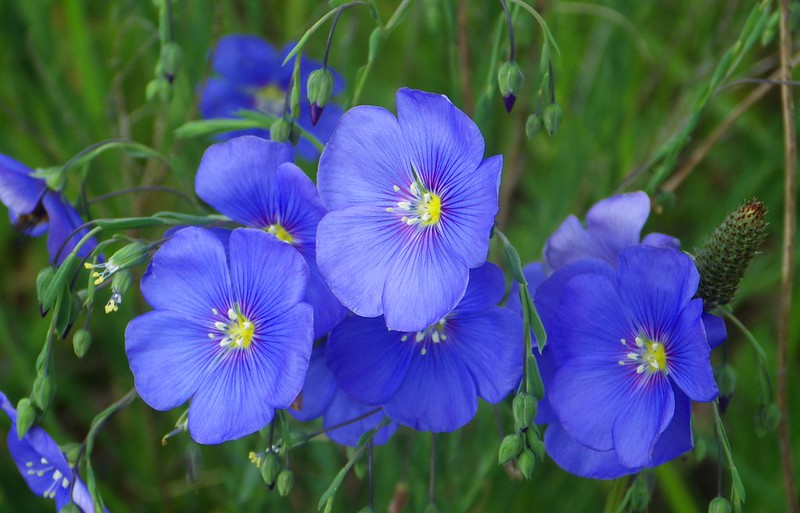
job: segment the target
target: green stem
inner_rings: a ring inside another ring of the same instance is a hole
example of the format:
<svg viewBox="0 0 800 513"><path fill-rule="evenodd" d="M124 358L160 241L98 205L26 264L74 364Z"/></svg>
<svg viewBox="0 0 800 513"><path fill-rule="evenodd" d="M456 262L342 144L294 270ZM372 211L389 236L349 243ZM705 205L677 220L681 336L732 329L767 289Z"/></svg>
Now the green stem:
<svg viewBox="0 0 800 513"><path fill-rule="evenodd" d="M752 346L758 356L759 362L762 366L767 366L768 358L765 351L755 337L733 313L729 307L723 307L721 306L717 309L741 331Z"/></svg>

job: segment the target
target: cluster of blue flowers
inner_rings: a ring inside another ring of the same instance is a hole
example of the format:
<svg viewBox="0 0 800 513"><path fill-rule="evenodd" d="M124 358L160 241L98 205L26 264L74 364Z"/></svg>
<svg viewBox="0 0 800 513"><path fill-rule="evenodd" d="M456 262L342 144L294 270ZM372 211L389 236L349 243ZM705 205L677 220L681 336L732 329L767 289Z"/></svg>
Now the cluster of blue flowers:
<svg viewBox="0 0 800 513"><path fill-rule="evenodd" d="M518 387L523 374L523 324L519 297L513 289L505 307L498 306L508 291L502 270L487 261L503 161L501 156L484 157L484 142L478 127L445 96L403 88L397 92L397 116L380 107L357 106L340 116L334 105L326 110L325 123L312 127L303 111L299 123L327 143L319 161L316 186L292 161L292 146L269 140L266 130L236 135L207 149L196 174L195 191L201 199L242 227L231 230L188 227L169 233L141 279L141 292L153 310L129 322L125 349L140 397L156 410L170 410L190 401L187 430L197 443L215 444L249 435L269 425L277 409L287 409L301 422L321 417L331 439L353 447L362 433L383 423L373 442L385 443L400 425L423 431L446 432L465 426L477 412L478 398L497 404ZM546 242L543 261L523 269L548 336L548 345L537 357L546 393L536 421L548 425L544 442L550 456L567 471L586 477L613 478L670 460L692 448L691 403L712 401L717 394L709 352L726 337L722 321L704 311L701 299L695 299L699 277L695 266L672 236L640 233L649 215L650 199L640 191L603 200L588 212L585 227L571 215ZM286 54L251 36L228 36L221 41L213 56L215 75L202 88L201 110L206 117L230 117L245 109L260 109L279 117L283 111L291 75L280 64ZM40 234L49 224L51 261L66 254L86 232L76 211L29 168L0 155L0 199L28 235ZM50 437L35 427L20 441L12 428L8 445L31 489L55 499L59 509L71 500L87 511L88 493ZM16 413L2 395L2 407L15 423ZM313 148L300 146L299 155L313 159ZM306 77L315 63L302 61L301 74ZM80 248L83 258L96 246L93 241Z"/></svg>

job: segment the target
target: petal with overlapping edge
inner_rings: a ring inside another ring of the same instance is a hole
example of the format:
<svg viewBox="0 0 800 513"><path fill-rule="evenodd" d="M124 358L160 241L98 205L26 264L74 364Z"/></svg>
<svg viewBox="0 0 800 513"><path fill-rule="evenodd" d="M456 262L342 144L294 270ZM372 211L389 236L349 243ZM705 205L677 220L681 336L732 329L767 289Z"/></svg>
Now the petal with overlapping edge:
<svg viewBox="0 0 800 513"><path fill-rule="evenodd" d="M453 431L468 423L474 416L477 410L477 388L471 372L463 363L459 355L460 349L455 336L435 345L425 341L427 351L423 354L420 345L409 338L404 344L403 350L410 355L411 359L403 382L392 397L383 406L386 413L392 420L420 431L445 432Z"/></svg>
<svg viewBox="0 0 800 513"><path fill-rule="evenodd" d="M665 234L655 232L647 234L642 240L641 243L645 245L667 248L678 250L680 249L680 240L672 236Z"/></svg>
<svg viewBox="0 0 800 513"><path fill-rule="evenodd" d="M630 246L638 244L641 236L641 231L649 215L650 209L650 200L646 193L639 191L631 193L620 194L604 199L595 204L587 213L586 220L587 229L597 248L602 253L597 256L613 263L620 251Z"/></svg>
<svg viewBox="0 0 800 513"><path fill-rule="evenodd" d="M47 188L45 181L31 176L32 170L28 167L8 156L0 154L0 201L8 208L12 218L33 212L41 199Z"/></svg>
<svg viewBox="0 0 800 513"><path fill-rule="evenodd" d="M394 269L405 243L398 230L399 221L387 216L383 209L360 206L328 212L319 223L317 233L317 263L322 274L336 297L348 308L358 315L366 317L375 317L384 313L383 296L384 286L388 276Z"/></svg>
<svg viewBox="0 0 800 513"><path fill-rule="evenodd" d="M502 270L495 264L488 262L483 265L469 271L469 282L464 296L456 308L456 311L461 313L476 310L483 310L496 305L501 301L505 294L505 279ZM521 312L514 312L519 315Z"/></svg>
<svg viewBox="0 0 800 513"><path fill-rule="evenodd" d="M83 222L76 210L69 204L65 200L61 194L50 190L44 195L42 202L49 219L49 230L47 244L50 262L54 263L58 253L58 266L74 248L79 241L90 231L85 227L73 235L73 233ZM77 255L81 258L86 257L97 245L95 238L91 238L78 250Z"/></svg>
<svg viewBox="0 0 800 513"><path fill-rule="evenodd" d="M441 348L451 350L459 357L472 376L479 395L489 403L496 403L503 399L519 384L522 374L522 356L519 349L523 338L522 319L515 313L505 308L493 306L482 311L456 312L446 321L453 326L452 331L448 330L448 341L452 337L452 347ZM435 347L431 352L435 352L439 347Z"/></svg>
<svg viewBox="0 0 800 513"><path fill-rule="evenodd" d="M435 238L423 232L413 235L394 256L394 265L388 274L384 285L382 301L384 315L388 329L408 332L422 330L434 324L455 308L464 296L469 280L469 269L463 264L457 261ZM407 227L412 231L416 227Z"/></svg>
<svg viewBox="0 0 800 513"><path fill-rule="evenodd" d="M214 328L214 319L209 308L207 318L202 323L195 319L188 319L182 314L169 311L152 311L131 320L126 328L125 347L138 394L152 408L163 411L177 407L186 402L196 391L218 359L218 340L212 340L207 336Z"/></svg>
<svg viewBox="0 0 800 513"><path fill-rule="evenodd" d="M214 72L237 84L244 86L265 86L275 79L280 73L282 62L278 53L269 43L257 36L242 34L232 34L221 37L213 51L212 59Z"/></svg>
<svg viewBox="0 0 800 513"><path fill-rule="evenodd" d="M569 215L546 241L543 253L546 266L550 271L554 272L574 261L590 258L603 258L598 253L595 243L575 215Z"/></svg>
<svg viewBox="0 0 800 513"><path fill-rule="evenodd" d="M17 413L15 408L5 394L0 390L0 409L2 409L10 419L12 423L16 423Z"/></svg>
<svg viewBox="0 0 800 513"><path fill-rule="evenodd" d="M242 224L257 227L265 227L279 220L285 222L284 210L292 203L300 204L305 200L310 200L309 207L322 216L321 206L318 201L314 202L316 195L313 185L300 169L292 164L291 169L284 172L279 179L277 175L278 166L292 161L291 147L287 144L274 142L251 136L244 136L210 146L205 152L198 169L195 181L195 189L198 196L221 213ZM308 198L298 197L308 190L307 184L312 188ZM295 177L295 173L306 180Z"/></svg>
<svg viewBox="0 0 800 513"><path fill-rule="evenodd" d="M297 398L289 412L293 417L302 422L307 422L315 419L323 415L330 405L339 388L333 374L326 365L326 353L324 345L317 345L312 352L306 377L301 394Z"/></svg>
<svg viewBox="0 0 800 513"><path fill-rule="evenodd" d="M342 320L346 317L348 311L331 290L317 265L315 248L306 248L301 252L306 260L309 271L309 281L304 300L314 308L314 340L318 339L326 334Z"/></svg>
<svg viewBox="0 0 800 513"><path fill-rule="evenodd" d="M471 183L486 180L495 187L499 184L499 174L485 172L485 176L474 177L476 170L482 161L485 147L483 138L476 124L465 114L453 105L445 95L404 88L400 88L397 93L396 98L399 124L403 138L410 152L410 161L425 187L441 195L446 194L446 189L454 186L464 180Z"/></svg>
<svg viewBox="0 0 800 513"><path fill-rule="evenodd" d="M711 349L706 340L706 335L702 317L703 304L701 299L694 299L681 312L663 342L665 350L669 376L679 388L693 400L700 402L707 402L713 400L719 394L710 360Z"/></svg>
<svg viewBox="0 0 800 513"><path fill-rule="evenodd" d="M23 438L19 439L16 432L16 425L13 423L7 438L9 452L26 484L38 496L54 499L58 511L70 501L70 489L74 475L65 457L54 440L41 428L37 426L32 426Z"/></svg>
<svg viewBox="0 0 800 513"><path fill-rule="evenodd" d="M341 117L320 158L317 180L320 197L326 208L333 211L359 205L377 206L382 215L398 223L397 216L386 213L386 208L395 207L399 197L392 187L407 189L413 178L409 156L397 119L388 111L382 108L370 106L358 106L349 110Z"/></svg>
<svg viewBox="0 0 800 513"><path fill-rule="evenodd" d="M405 378L412 356L409 348L412 344L401 340L403 333L387 331L383 317L367 318L351 316L346 318L330 332L327 345L327 364L336 377L339 386L354 399L368 405L380 405L393 396Z"/></svg>
<svg viewBox="0 0 800 513"><path fill-rule="evenodd" d="M72 491L72 500L79 508L82 513L94 513L94 501L86 485L80 478L76 477ZM103 509L107 513L108 513L107 507Z"/></svg>
<svg viewBox="0 0 800 513"><path fill-rule="evenodd" d="M659 339L669 330L681 311L689 302L696 293L699 282L699 274L690 257L677 250L641 245L628 247L619 254L617 269L617 288L620 297L631 317L641 329L654 340Z"/></svg>
<svg viewBox="0 0 800 513"><path fill-rule="evenodd" d="M203 118L233 118L241 110L252 110L256 106L254 96L235 84L225 79L217 77L212 77L207 80L201 88L198 103L199 110Z"/></svg>
<svg viewBox="0 0 800 513"><path fill-rule="evenodd" d="M693 448L693 440L691 422L691 400L678 388L673 385L674 411L670 424L658 438L652 452L652 458L648 465L652 467L660 465L677 457Z"/></svg>
<svg viewBox="0 0 800 513"><path fill-rule="evenodd" d="M703 322L705 328L707 341L712 350L714 349L727 339L727 329L723 318L706 312L704 312L702 316Z"/></svg>
<svg viewBox="0 0 800 513"><path fill-rule="evenodd" d="M489 245L489 237L498 209L498 190L500 174L502 169L502 156L498 155L484 160L471 174L460 176L442 186L441 193L441 215L438 226L440 239L452 256L470 267L477 267L486 261Z"/></svg>
<svg viewBox="0 0 800 513"><path fill-rule="evenodd" d="M225 249L221 241L212 233L201 228L187 227L176 232L153 256L146 272L142 278L140 288L145 299L154 309L172 311L201 326L209 322L214 307L224 314L231 305L231 285Z"/></svg>
<svg viewBox="0 0 800 513"><path fill-rule="evenodd" d="M378 426L384 417L383 411L378 411L355 422L348 422L365 415L374 410L375 406L368 406L357 402L343 391L338 389L325 415L322 428L329 429L342 424L347 424L326 432L329 438L340 444L352 447L356 446L363 433ZM375 445L381 445L386 443L398 428L397 423L391 422L376 433L372 440Z"/></svg>
<svg viewBox="0 0 800 513"><path fill-rule="evenodd" d="M545 449L556 464L567 472L581 477L597 479L613 479L638 472L640 467L629 468L622 464L614 450L598 451L579 444L563 427L556 419L548 427L544 436Z"/></svg>

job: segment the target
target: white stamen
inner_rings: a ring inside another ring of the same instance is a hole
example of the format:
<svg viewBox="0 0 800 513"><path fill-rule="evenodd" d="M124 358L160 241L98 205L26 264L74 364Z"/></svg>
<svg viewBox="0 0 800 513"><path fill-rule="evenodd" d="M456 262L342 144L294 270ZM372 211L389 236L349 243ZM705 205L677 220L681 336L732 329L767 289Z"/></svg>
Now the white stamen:
<svg viewBox="0 0 800 513"><path fill-rule="evenodd" d="M635 361L639 359L639 355L636 353L635 353L631 352L633 353L629 353L625 356L631 360Z"/></svg>
<svg viewBox="0 0 800 513"><path fill-rule="evenodd" d="M424 332L417 332L415 336L415 342L421 342L425 337L425 336Z"/></svg>
<svg viewBox="0 0 800 513"><path fill-rule="evenodd" d="M622 366L626 365L625 364L625 362L621 360L617 362L619 363L618 364Z"/></svg>
<svg viewBox="0 0 800 513"><path fill-rule="evenodd" d="M216 338L214 334L212 333L208 333L208 337L211 339L212 339Z"/></svg>
<svg viewBox="0 0 800 513"><path fill-rule="evenodd" d="M218 315L219 312L218 311L216 308L212 308L212 311L213 315Z"/></svg>
<svg viewBox="0 0 800 513"><path fill-rule="evenodd" d="M420 192L420 190L418 185L416 182L412 182L410 186L410 191L411 191L413 195L418 196Z"/></svg>
<svg viewBox="0 0 800 513"><path fill-rule="evenodd" d="M440 341L440 336L438 331L436 330L434 330L431 335L431 337L434 343L439 343Z"/></svg>
<svg viewBox="0 0 800 513"><path fill-rule="evenodd" d="M646 365L644 364L642 364L638 366L636 370L637 374L639 374L643 373L646 367Z"/></svg>
<svg viewBox="0 0 800 513"><path fill-rule="evenodd" d="M621 344L623 345L627 345L627 343L626 339L622 338L623 339L620 339Z"/></svg>
<svg viewBox="0 0 800 513"><path fill-rule="evenodd" d="M636 345L640 348L643 348L644 346L644 342L642 338L637 336L635 339L635 341Z"/></svg>
<svg viewBox="0 0 800 513"><path fill-rule="evenodd" d="M69 487L69 480L66 478L65 477L62 481L62 488L66 489L67 488Z"/></svg>
<svg viewBox="0 0 800 513"><path fill-rule="evenodd" d="M55 470L52 477L54 481L57 481L63 477L63 476L59 470Z"/></svg>
<svg viewBox="0 0 800 513"><path fill-rule="evenodd" d="M411 209L411 205L410 202L406 201L402 201L397 203L398 207L402 209L407 211Z"/></svg>
<svg viewBox="0 0 800 513"><path fill-rule="evenodd" d="M214 324L215 328L216 328L221 331L224 331L226 328L226 324L220 321L216 321Z"/></svg>
<svg viewBox="0 0 800 513"><path fill-rule="evenodd" d="M407 335L403 335L400 340L404 342L408 340L408 336Z"/></svg>
<svg viewBox="0 0 800 513"><path fill-rule="evenodd" d="M230 320L237 320L237 315L233 308L230 308L227 313L228 316Z"/></svg>
<svg viewBox="0 0 800 513"><path fill-rule="evenodd" d="M400 190L399 186L395 185L394 184L393 189L395 192L399 192Z"/></svg>
<svg viewBox="0 0 800 513"><path fill-rule="evenodd" d="M388 207L387 206L386 211L392 213L390 212L394 212L394 209L392 207Z"/></svg>
<svg viewBox="0 0 800 513"><path fill-rule="evenodd" d="M427 354L427 350L426 347L423 347L420 352L421 355L423 356Z"/></svg>

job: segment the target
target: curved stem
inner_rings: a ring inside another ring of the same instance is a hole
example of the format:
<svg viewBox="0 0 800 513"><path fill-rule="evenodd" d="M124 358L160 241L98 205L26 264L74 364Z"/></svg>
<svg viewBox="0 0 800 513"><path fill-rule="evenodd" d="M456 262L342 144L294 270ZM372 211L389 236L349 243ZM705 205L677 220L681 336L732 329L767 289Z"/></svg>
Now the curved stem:
<svg viewBox="0 0 800 513"><path fill-rule="evenodd" d="M515 43L513 29L513 25L511 17L507 4L505 0L500 0L504 13L506 20L509 37L509 62L513 62L515 58Z"/></svg>

